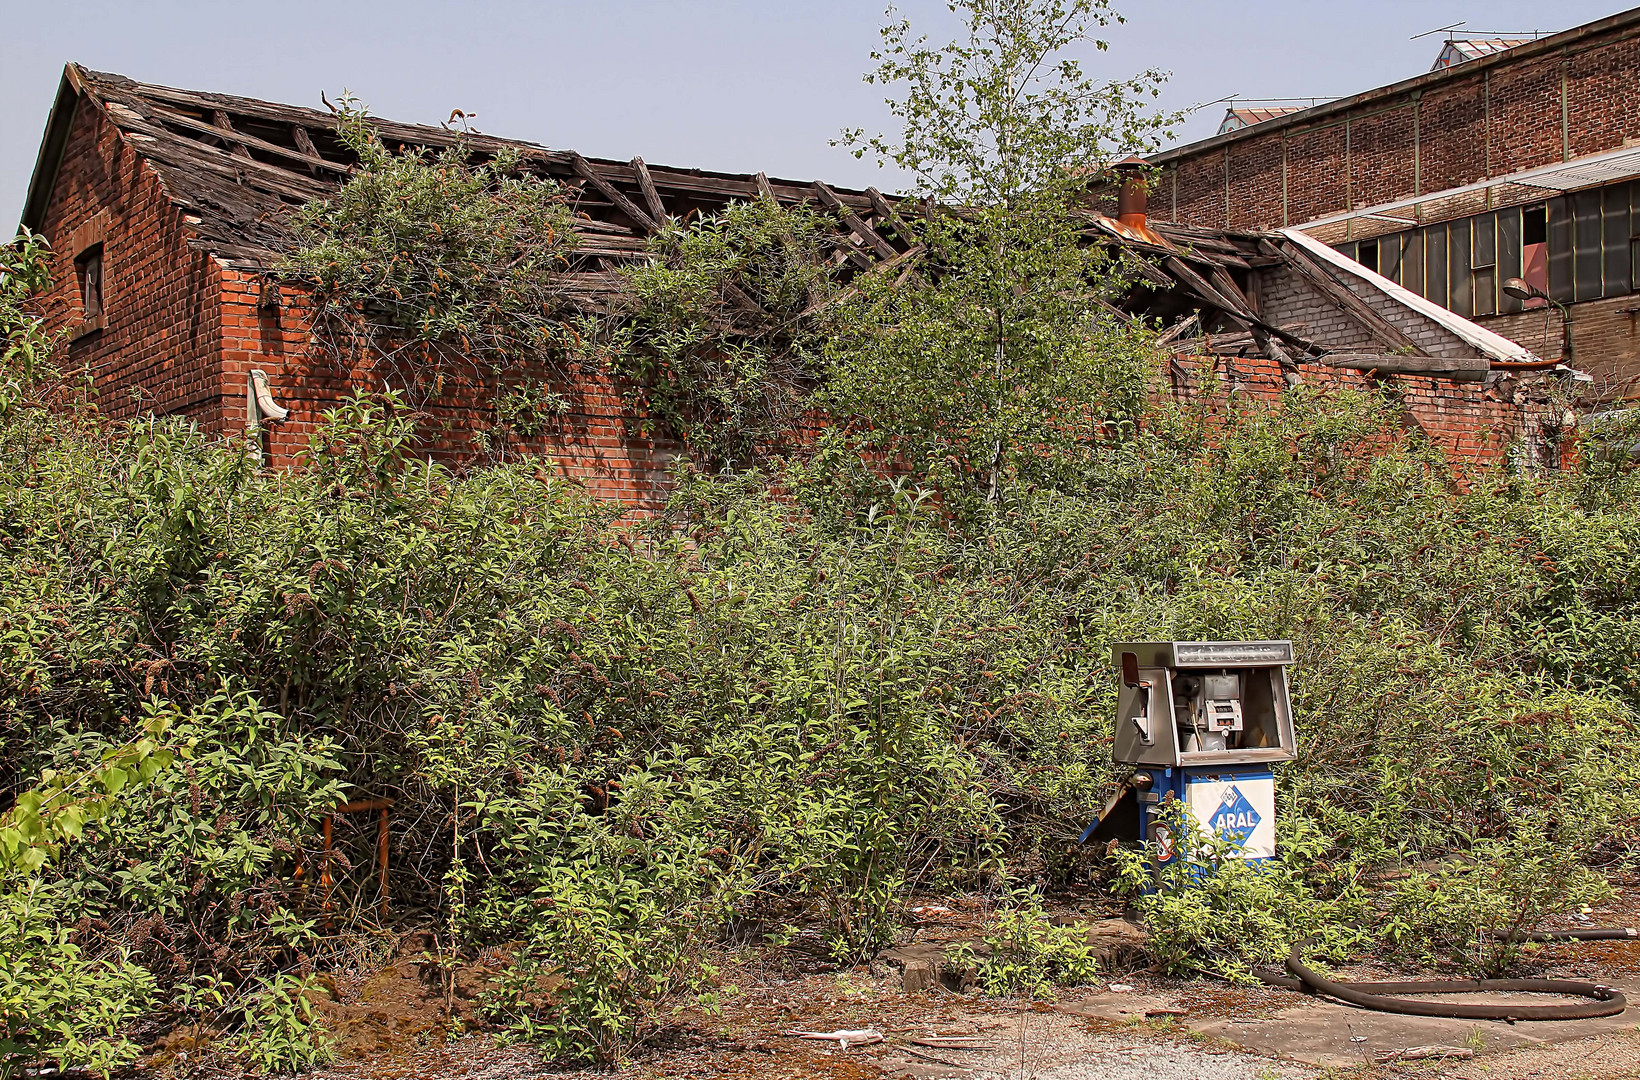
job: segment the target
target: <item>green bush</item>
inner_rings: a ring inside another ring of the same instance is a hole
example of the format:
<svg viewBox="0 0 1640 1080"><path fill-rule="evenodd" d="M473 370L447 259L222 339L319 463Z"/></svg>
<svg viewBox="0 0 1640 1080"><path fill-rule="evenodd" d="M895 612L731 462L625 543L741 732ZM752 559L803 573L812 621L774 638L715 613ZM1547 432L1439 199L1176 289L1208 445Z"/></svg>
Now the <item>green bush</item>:
<svg viewBox="0 0 1640 1080"><path fill-rule="evenodd" d="M1483 977L1499 977L1537 947L1522 940L1550 919L1611 898L1614 890L1607 879L1587 868L1582 859L1588 848L1541 814L1524 815L1505 837L1480 839L1460 860L1452 860L1432 870L1413 870L1389 893L1381 933L1394 953L1416 962L1453 964Z"/></svg>
<svg viewBox="0 0 1640 1080"><path fill-rule="evenodd" d="M982 952L967 942L946 950L943 963L948 970L972 974L984 993L994 996L1014 996L1053 997L1057 985L1083 985L1092 981L1098 972L1097 958L1083 928L1055 925L1044 910L1040 891L1020 888L1006 895L981 935Z"/></svg>
<svg viewBox="0 0 1640 1080"><path fill-rule="evenodd" d="M89 955L80 941L85 935L66 916L73 908L62 900L63 888L31 883L0 887L0 1076L14 1076L26 1067L49 1062L60 1070L82 1069L105 1077L136 1059L142 1049L130 1037L129 1026L146 1012L157 997L157 981L122 949Z"/></svg>
<svg viewBox="0 0 1640 1080"><path fill-rule="evenodd" d="M1235 981L1251 982L1251 967L1281 967L1293 943L1316 933L1322 936L1317 945L1335 954L1364 943L1364 935L1353 928L1362 913L1359 890L1333 888L1328 897L1305 881L1307 862L1302 851L1284 847L1281 858L1259 862L1242 861L1233 843L1205 833L1178 801L1169 799L1160 818L1174 839L1175 850L1189 856L1158 863L1154 849L1116 851L1117 887L1128 895L1150 934L1149 953L1163 971L1177 976L1205 972Z"/></svg>
<svg viewBox="0 0 1640 1080"><path fill-rule="evenodd" d="M281 973L263 982L254 993L241 1001L236 1009L240 1029L228 1043L228 1048L259 1073L272 1075L306 1072L333 1059L333 1046L313 1005L312 996L323 992L316 977Z"/></svg>

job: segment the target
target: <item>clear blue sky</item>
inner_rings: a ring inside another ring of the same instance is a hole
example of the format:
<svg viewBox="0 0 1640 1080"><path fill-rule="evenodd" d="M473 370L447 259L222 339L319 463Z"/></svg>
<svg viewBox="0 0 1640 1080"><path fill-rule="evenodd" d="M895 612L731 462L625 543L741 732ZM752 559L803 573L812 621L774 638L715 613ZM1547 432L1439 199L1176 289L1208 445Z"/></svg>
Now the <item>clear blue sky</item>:
<svg viewBox="0 0 1640 1080"><path fill-rule="evenodd" d="M278 0L261 3L183 2L179 0L0 0L0 214L17 220L61 66L66 59L147 81L318 106L320 90L351 89L378 114L405 121L434 122L458 107L476 114L479 129L609 158L644 156L649 162L891 187L894 181L827 142L843 126L881 127L887 121L877 90L860 82L882 18L881 0L669 0L446 2L442 0ZM1465 19L1470 31L1556 31L1621 10L1610 3L1569 0L1550 5L1519 0L1242 0L1132 0L1123 6L1128 24L1110 29L1111 51L1089 58L1090 69L1114 77L1155 65L1174 72L1163 104L1180 108L1238 93L1248 98L1348 94L1426 71L1440 47L1440 34L1412 42L1408 36ZM948 17L941 0L902 0L902 11L938 34ZM1217 104L1197 114L1180 133L1187 140L1213 134L1225 106Z"/></svg>

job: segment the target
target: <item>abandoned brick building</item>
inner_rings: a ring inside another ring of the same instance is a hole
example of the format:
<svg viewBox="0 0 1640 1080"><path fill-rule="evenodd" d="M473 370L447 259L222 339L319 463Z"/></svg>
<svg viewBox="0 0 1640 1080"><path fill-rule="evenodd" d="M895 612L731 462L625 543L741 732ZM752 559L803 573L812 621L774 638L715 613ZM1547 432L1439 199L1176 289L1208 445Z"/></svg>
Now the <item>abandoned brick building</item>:
<svg viewBox="0 0 1640 1080"><path fill-rule="evenodd" d="M1552 35L1533 38L1447 39L1430 72L1351 96L1309 105L1236 103L1216 136L1152 156L1160 174L1153 203L1157 217L1221 229L1299 228L1417 294L1549 357L1563 359L1592 376L1583 400L1596 404L1640 397L1640 11L1639 7ZM1547 299L1512 297L1502 285L1519 276L1547 295Z"/></svg>
<svg viewBox="0 0 1640 1080"><path fill-rule="evenodd" d="M355 165L327 113L238 97L152 86L70 64L48 120L22 223L46 236L58 258L57 282L44 304L52 323L69 330L71 366L91 371L101 409L113 419L150 413L187 415L209 433L230 434L289 411L273 431L260 430L273 464L293 461L324 411L372 376L336 367L315 351L302 295L268 275L289 239L285 224L292 208L337 190ZM1143 182L1128 180L1119 217L1088 212L1088 237L1122 250L1138 276L1111 308L1118 317L1156 319L1163 328L1159 389L1181 395L1197 394L1204 363L1217 367L1219 392L1275 395L1292 382L1365 387L1401 401L1405 421L1460 460L1497 460L1512 447L1553 466L1558 413L1545 389L1566 378L1567 369L1417 296L1301 233L1146 222ZM608 293L617 267L647 257L646 237L666 218L709 212L761 194L787 204L812 199L837 215L834 260L856 271L917 258L891 202L879 193L735 174L585 158L576 152L466 134L473 152L517 146L528 167L558 180L574 197L582 238L566 277L589 306ZM575 408L538 445L599 496L644 508L665 497L672 461L687 448L650 431L608 378L589 374L575 396ZM444 146L458 137L447 129L377 121L377 131L391 147ZM429 404L458 440L463 425L481 425L486 402L461 398Z"/></svg>

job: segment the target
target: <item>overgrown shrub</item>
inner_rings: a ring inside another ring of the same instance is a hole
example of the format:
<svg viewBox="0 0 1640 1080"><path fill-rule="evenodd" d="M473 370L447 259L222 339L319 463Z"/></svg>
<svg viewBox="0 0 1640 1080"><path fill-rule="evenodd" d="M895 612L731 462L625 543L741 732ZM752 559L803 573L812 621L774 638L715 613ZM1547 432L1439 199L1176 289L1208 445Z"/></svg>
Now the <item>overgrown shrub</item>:
<svg viewBox="0 0 1640 1080"><path fill-rule="evenodd" d="M1182 856L1159 863L1155 849L1114 851L1117 887L1128 895L1150 932L1149 953L1163 971L1179 976L1205 971L1235 981L1252 981L1251 967L1280 967L1293 943L1317 933L1319 946L1338 954L1360 945L1366 937L1356 926L1363 909L1359 890L1334 886L1329 897L1305 880L1309 864L1304 848L1284 846L1279 859L1253 863L1239 859L1234 843L1205 833L1177 800L1169 800L1160 817Z"/></svg>
<svg viewBox="0 0 1640 1080"><path fill-rule="evenodd" d="M1097 957L1083 927L1055 925L1044 909L1040 891L1023 887L1005 895L980 936L983 951L966 942L945 950L944 963L949 970L971 974L983 992L993 996L1026 995L1051 999L1057 986L1087 984L1098 974Z"/></svg>
<svg viewBox="0 0 1640 1080"><path fill-rule="evenodd" d="M837 268L830 255L840 246L835 219L803 206L784 207L762 197L731 204L721 213L686 224L671 222L649 242L655 258L626 270L623 302L606 332L597 334L601 349L648 415L686 442L698 459L713 467L746 466L768 455L802 445L811 395L823 366L821 355L827 330L836 324Z"/></svg>
<svg viewBox="0 0 1640 1080"><path fill-rule="evenodd" d="M1432 870L1412 870L1389 895L1381 934L1394 952L1416 962L1453 964L1484 977L1498 977L1517 964L1524 953L1537 948L1524 939L1548 920L1612 897L1611 883L1585 865L1582 857L1589 847L1542 813L1523 815L1505 836L1481 839L1462 855Z"/></svg>
<svg viewBox="0 0 1640 1080"><path fill-rule="evenodd" d="M334 196L305 203L293 218L291 251L278 269L279 276L313 291L311 318L322 340L348 359L408 357L411 369L502 369L529 362L550 365L560 361L573 334L568 325L560 274L573 256L578 238L566 196L557 184L533 172L519 151L507 146L478 148L461 132L443 149L386 146L362 106L344 95L337 116L337 135L357 160L356 171Z"/></svg>
<svg viewBox="0 0 1640 1080"><path fill-rule="evenodd" d="M113 948L101 955L88 955L64 887L32 882L0 886L0 1076L11 1076L38 1062L50 1062L60 1070L79 1069L105 1076L136 1059L142 1049L130 1036L129 1027L156 1001L157 981L123 949Z"/></svg>

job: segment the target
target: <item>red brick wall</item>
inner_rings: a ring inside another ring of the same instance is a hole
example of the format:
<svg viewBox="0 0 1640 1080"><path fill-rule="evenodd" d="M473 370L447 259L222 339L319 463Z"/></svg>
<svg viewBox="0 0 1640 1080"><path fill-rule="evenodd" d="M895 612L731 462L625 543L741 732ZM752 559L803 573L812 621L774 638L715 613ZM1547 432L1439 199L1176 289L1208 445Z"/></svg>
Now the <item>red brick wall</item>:
<svg viewBox="0 0 1640 1080"><path fill-rule="evenodd" d="M218 422L220 313L215 300L222 275L213 257L187 248L184 223L158 180L95 107L82 100L72 124L59 176L39 228L54 250L54 288L43 298L42 309L54 326L75 327L84 321L76 272L75 232L85 239L87 223L99 222L103 246L104 328L82 336L69 345L65 368L90 368L101 409L112 418L126 418L148 412L188 414L211 426Z"/></svg>
<svg viewBox="0 0 1640 1080"><path fill-rule="evenodd" d="M1529 45L1505 54L1497 63L1473 62L1399 92L1316 117L1272 120L1175 157L1163 154L1160 190L1168 196L1152 200L1153 215L1186 223L1219 227L1254 227L1266 224L1300 224L1319 217L1461 185L1578 156L1619 148L1640 133L1640 27L1632 23L1606 29L1564 46L1535 53ZM1227 168L1232 181L1228 200L1223 186ZM1563 84L1566 124L1562 124Z"/></svg>
<svg viewBox="0 0 1640 1080"><path fill-rule="evenodd" d="M1414 106L1405 103L1352 119L1350 129L1351 153L1351 202L1357 204L1376 205L1391 201L1403 191L1410 190L1414 182L1414 164L1411 156L1402 149L1413 142Z"/></svg>

